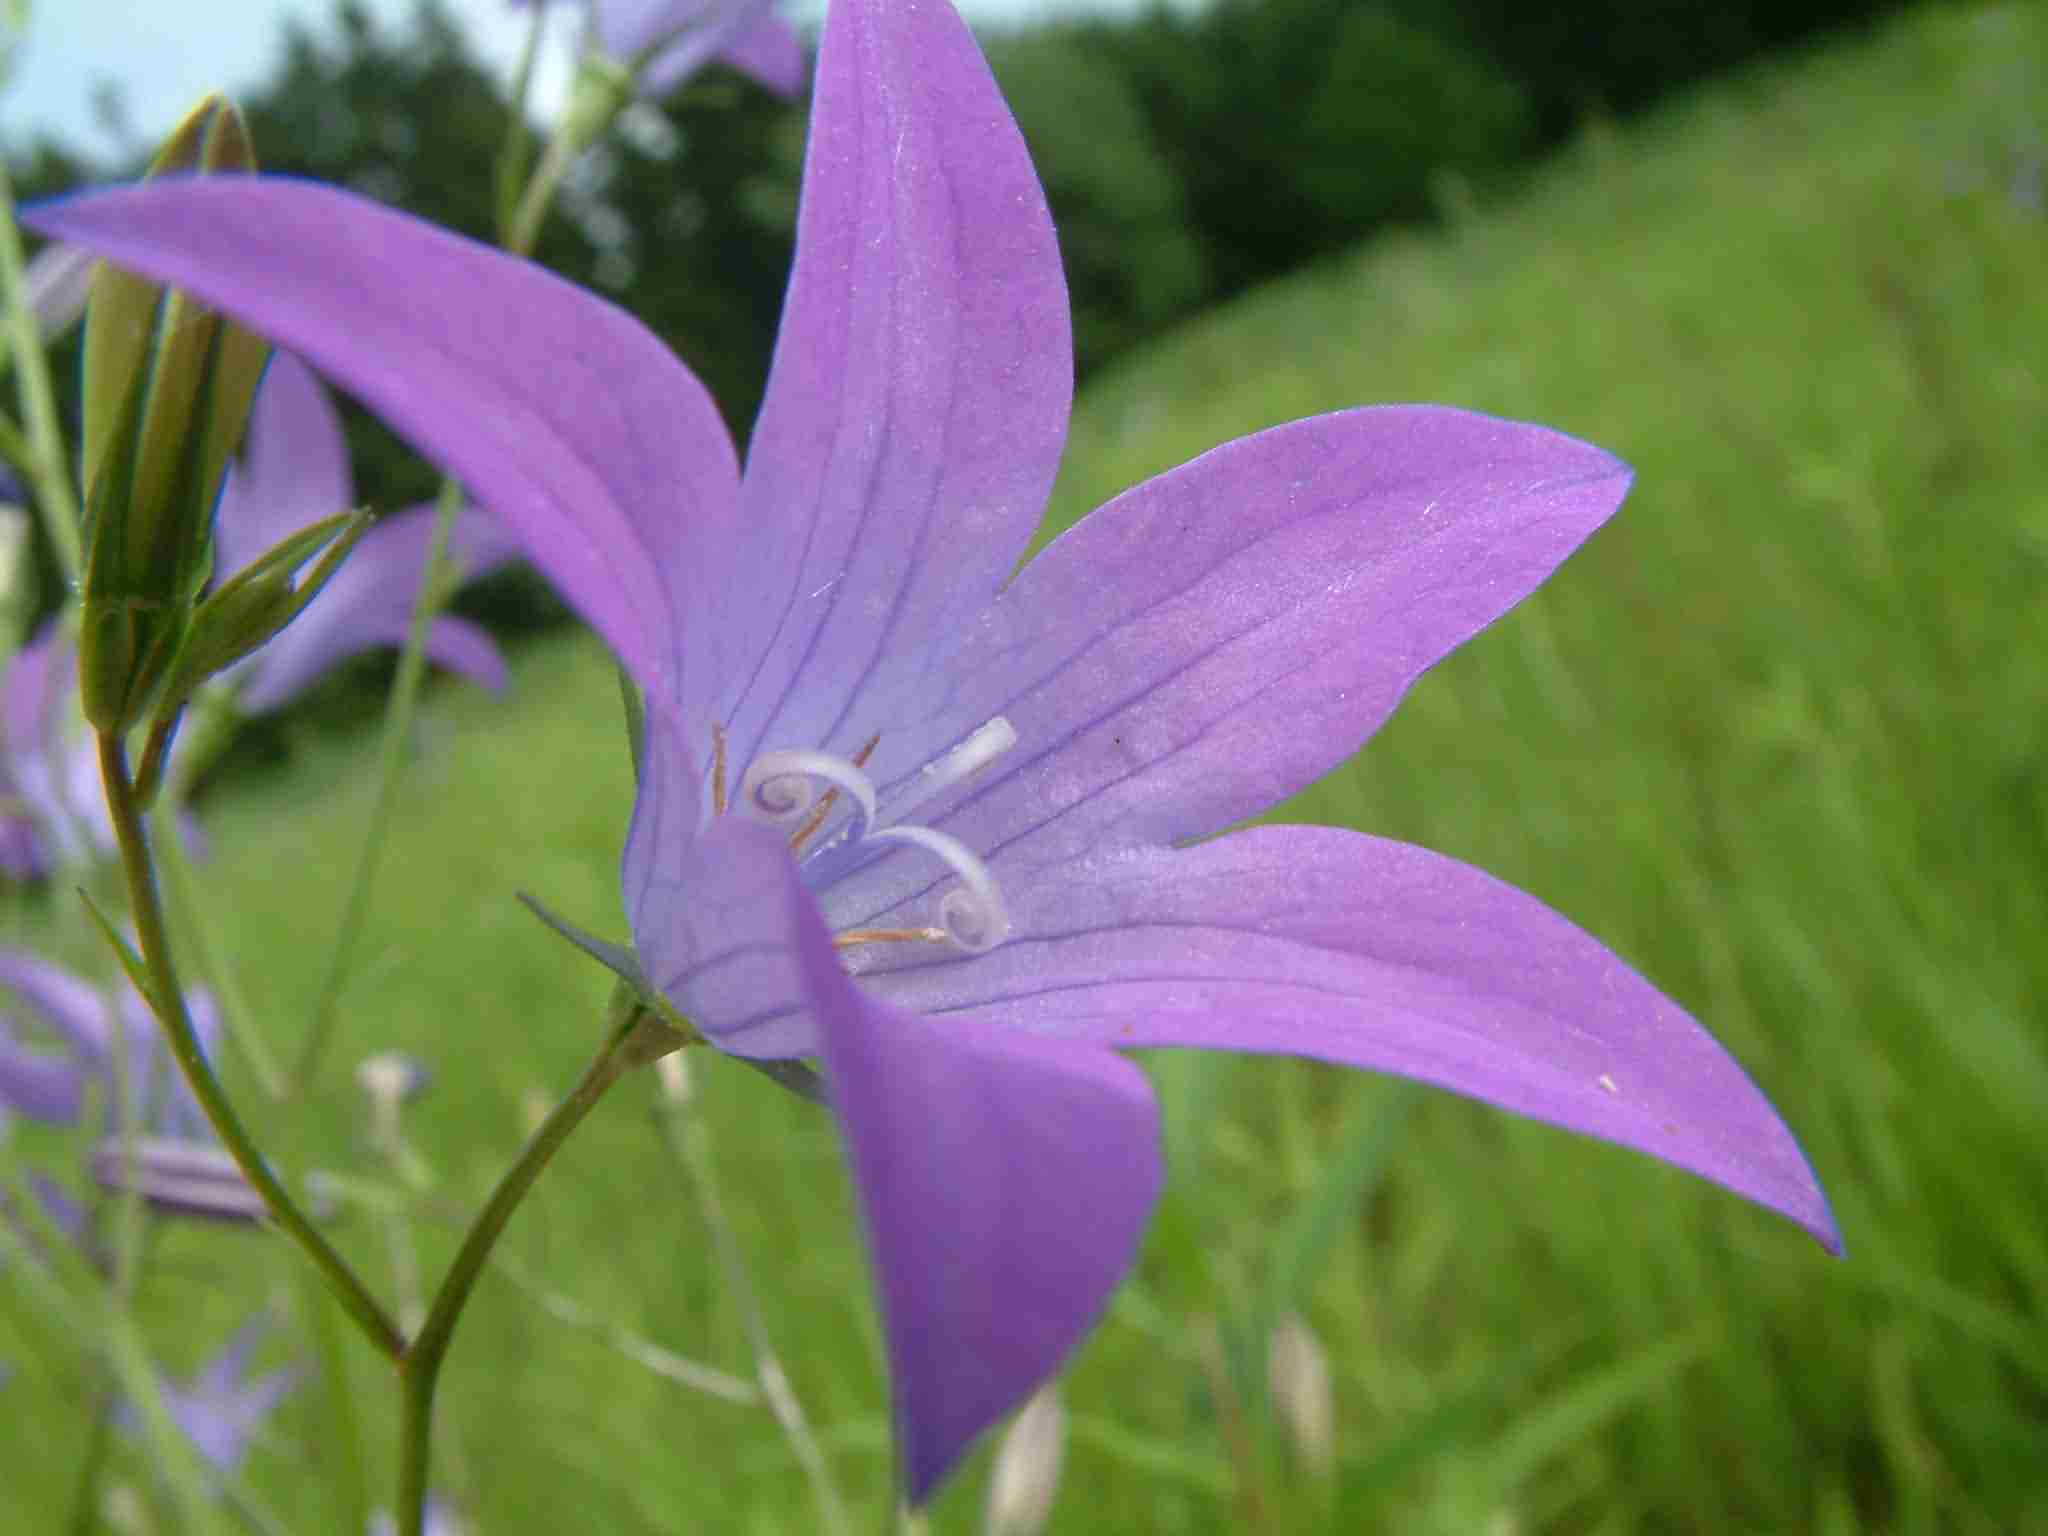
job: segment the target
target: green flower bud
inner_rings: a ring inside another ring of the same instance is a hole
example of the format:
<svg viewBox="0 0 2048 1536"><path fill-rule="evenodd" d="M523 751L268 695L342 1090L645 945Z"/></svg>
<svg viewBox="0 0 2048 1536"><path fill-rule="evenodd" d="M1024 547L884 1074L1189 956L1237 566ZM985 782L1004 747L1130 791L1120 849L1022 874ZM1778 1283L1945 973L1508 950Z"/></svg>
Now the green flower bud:
<svg viewBox="0 0 2048 1536"><path fill-rule="evenodd" d="M181 643L194 600L207 575L212 517L225 468L242 431L269 351L261 340L184 296L101 263L93 276L84 343L84 462L87 497L80 677L87 717L101 731L123 730L141 716ZM150 166L150 177L255 169L247 128L231 103L215 95L204 101L174 133Z"/></svg>

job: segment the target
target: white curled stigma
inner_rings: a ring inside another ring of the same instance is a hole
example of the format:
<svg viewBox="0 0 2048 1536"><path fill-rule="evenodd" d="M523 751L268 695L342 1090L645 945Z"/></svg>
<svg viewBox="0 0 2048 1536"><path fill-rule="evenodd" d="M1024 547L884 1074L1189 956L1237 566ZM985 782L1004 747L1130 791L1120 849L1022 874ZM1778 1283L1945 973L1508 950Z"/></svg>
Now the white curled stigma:
<svg viewBox="0 0 2048 1536"><path fill-rule="evenodd" d="M846 759L813 750L778 750L761 754L750 766L740 785L739 805L775 826L802 822L835 792L846 796L857 806L860 828L871 828L877 819L876 788L862 769Z"/></svg>
<svg viewBox="0 0 2048 1536"><path fill-rule="evenodd" d="M925 826L907 823L905 818L989 765L1016 745L1018 737L1007 718L996 716L923 768L890 804L886 821L879 815L877 789L863 768L877 741L872 738L853 760L814 750L784 749L763 753L752 762L742 780L735 807L772 825L792 827L791 850L806 860L827 848L882 842L909 844L937 858L958 880L938 901L936 927L858 930L838 935L835 941L842 948L881 942L943 941L968 954L985 953L1003 942L1012 927L999 886L988 866L959 839ZM824 824L843 797L852 811L824 842L806 853L804 845Z"/></svg>
<svg viewBox="0 0 2048 1536"><path fill-rule="evenodd" d="M956 838L923 826L896 826L870 831L869 841L899 841L913 844L938 857L960 881L941 898L935 917L948 942L967 953L982 954L998 946L1010 933L1010 921L999 887L985 863Z"/></svg>

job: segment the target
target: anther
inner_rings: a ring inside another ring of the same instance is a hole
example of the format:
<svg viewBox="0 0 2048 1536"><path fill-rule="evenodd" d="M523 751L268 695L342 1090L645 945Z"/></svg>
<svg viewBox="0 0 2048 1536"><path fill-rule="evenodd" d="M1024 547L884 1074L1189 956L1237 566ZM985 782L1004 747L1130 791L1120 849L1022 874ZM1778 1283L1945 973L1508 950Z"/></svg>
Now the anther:
<svg viewBox="0 0 2048 1536"><path fill-rule="evenodd" d="M714 721L712 726L713 752L712 798L714 815L723 815L727 809L727 738L722 726Z"/></svg>
<svg viewBox="0 0 2048 1536"><path fill-rule="evenodd" d="M933 927L890 929L857 929L844 931L833 936L834 947L845 949L878 943L917 942L939 943L948 942L950 937L946 929Z"/></svg>

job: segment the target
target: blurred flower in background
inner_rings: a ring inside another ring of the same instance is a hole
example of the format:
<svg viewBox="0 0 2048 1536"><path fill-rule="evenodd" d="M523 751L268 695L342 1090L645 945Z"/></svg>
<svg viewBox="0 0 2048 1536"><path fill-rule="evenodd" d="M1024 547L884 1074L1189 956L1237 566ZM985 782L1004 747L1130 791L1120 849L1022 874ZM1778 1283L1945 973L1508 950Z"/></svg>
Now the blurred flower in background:
<svg viewBox="0 0 2048 1536"><path fill-rule="evenodd" d="M82 317L90 290L91 270L96 258L90 253L59 241L45 245L25 266L23 277L29 307L36 320L38 334L47 343L66 333Z"/></svg>
<svg viewBox="0 0 2048 1536"><path fill-rule="evenodd" d="M255 401L243 450L227 476L215 522L215 585L241 571L276 544L355 504L340 416L311 370L292 354L274 354ZM404 645L427 566L436 514L433 505L421 505L383 517L365 534L324 589L291 625L229 673L241 712L256 716L282 708L336 665L371 648ZM506 673L497 648L483 629L461 618L440 616L427 629L426 648L429 658L495 691L503 688ZM518 555L518 548L483 509L470 506L457 519L451 546L465 578L487 574Z"/></svg>
<svg viewBox="0 0 2048 1536"><path fill-rule="evenodd" d="M797 94L804 85L806 61L803 41L790 24L774 14L774 0L601 0L588 6L591 50L630 72L637 93L650 99L666 95L713 60L724 62L784 96ZM528 6L536 0L513 0L515 5Z"/></svg>
<svg viewBox="0 0 2048 1536"><path fill-rule="evenodd" d="M0 948L0 993L9 993L28 1012L28 1027L9 1014L0 1013L0 1122L12 1113L51 1124L79 1124L91 1093L111 1107L125 1094L125 1111L110 1115L109 1132L125 1129L177 1140L210 1141L212 1132L162 1044L160 1031L146 1001L123 980L112 1002L98 987L64 968L16 948ZM209 994L196 988L187 994L195 1032L210 1055L220 1035L220 1016Z"/></svg>
<svg viewBox="0 0 2048 1536"><path fill-rule="evenodd" d="M115 843L100 784L96 750L78 702L76 640L59 619L46 622L32 643L14 654L0 680L0 872L18 881L39 878L59 866L86 862L111 852Z"/></svg>
<svg viewBox="0 0 2048 1536"><path fill-rule="evenodd" d="M226 1477L237 1472L267 1420L304 1378L303 1370L293 1365L253 1378L249 1369L254 1354L273 1329L268 1318L260 1314L246 1322L215 1357L191 1377L164 1384L163 1395L166 1411L210 1466ZM131 1434L138 1431L139 1417L131 1405L123 1404L116 1411L116 1421Z"/></svg>

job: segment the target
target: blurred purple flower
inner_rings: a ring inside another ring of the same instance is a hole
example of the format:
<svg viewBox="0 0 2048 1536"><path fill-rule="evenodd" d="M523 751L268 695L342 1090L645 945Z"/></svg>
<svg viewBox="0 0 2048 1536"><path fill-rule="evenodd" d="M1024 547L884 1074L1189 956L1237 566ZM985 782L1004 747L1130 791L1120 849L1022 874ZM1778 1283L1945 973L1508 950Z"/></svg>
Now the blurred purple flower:
<svg viewBox="0 0 2048 1536"><path fill-rule="evenodd" d="M715 59L727 63L779 94L792 97L804 88L807 64L803 41L790 24L774 14L774 0L593 0L587 7L595 49L632 72L638 95L655 100L667 94ZM537 0L513 0L514 5L529 6Z"/></svg>
<svg viewBox="0 0 2048 1536"><path fill-rule="evenodd" d="M463 1536L468 1529L460 1519L451 1503L445 1500L430 1497L426 1502L423 1525L424 1536ZM368 1536L397 1536L397 1524L387 1512L379 1511L371 1520L368 1527Z"/></svg>
<svg viewBox="0 0 2048 1536"><path fill-rule="evenodd" d="M310 369L289 353L275 353L253 406L244 451L226 479L216 519L215 581L227 579L289 536L354 504L340 417ZM250 715L277 710L341 661L374 646L404 646L430 549L435 508L425 504L382 518L365 535L321 593L289 627L228 674L239 683L238 705ZM505 685L504 665L489 635L467 620L442 616L430 625L426 642L429 657L497 692ZM468 508L456 525L453 548L466 576L482 575L518 555L518 548L482 509Z"/></svg>
<svg viewBox="0 0 2048 1536"><path fill-rule="evenodd" d="M821 46L790 300L744 478L702 386L633 318L527 265L333 190L280 181L162 183L55 206L30 222L200 296L312 357L485 498L646 690L647 740L623 883L641 963L679 1009L722 1048L759 1059L820 1054L859 1193L881 1301L910 1497L924 1499L972 1440L1060 1364L1131 1263L1162 1177L1153 1096L1121 1048L1176 1045L1293 1054L1401 1074L1664 1158L1791 1217L1832 1247L1838 1235L1813 1173L1769 1103L1704 1030L1594 940L1531 898L1442 855L1340 829L1239 825L1348 759L1423 671L1535 589L1621 502L1629 472L1602 451L1544 429L1428 406L1351 410L1233 441L1111 501L1015 573L1046 503L1065 436L1072 381L1067 303L1050 219L1021 139L968 32L946 4L837 0Z"/></svg>
<svg viewBox="0 0 2048 1536"><path fill-rule="evenodd" d="M123 1123L162 1137L211 1140L211 1130L161 1043L160 1031L145 1000L123 980L113 1003L91 983L61 967L17 948L0 947L0 998L9 995L24 1008L54 1050L33 1045L13 1017L0 1011L0 1123L11 1113L47 1123L74 1124L80 1119L88 1088L95 1085L110 1103L116 1080L114 1054L118 1037L126 1046L127 1115L110 1128L118 1130ZM221 1021L209 993L195 988L188 997L195 1029L209 1055L218 1039Z"/></svg>
<svg viewBox="0 0 2048 1536"><path fill-rule="evenodd" d="M252 1380L248 1368L254 1353L272 1329L268 1319L260 1315L245 1323L211 1362L185 1381L166 1383L163 1394L166 1410L211 1468L228 1477L236 1473L265 1422L303 1379L303 1370L291 1366ZM116 1421L133 1434L140 1419L131 1405L121 1404Z"/></svg>
<svg viewBox="0 0 2048 1536"><path fill-rule="evenodd" d="M96 259L91 253L59 242L48 244L27 262L23 275L24 286L39 336L46 342L59 337L82 317L88 298L92 266Z"/></svg>
<svg viewBox="0 0 2048 1536"><path fill-rule="evenodd" d="M96 750L78 702L76 641L57 619L49 621L31 643L11 657L0 680L0 872L18 881L38 878L59 865L88 862L113 850L114 838L100 783Z"/></svg>

